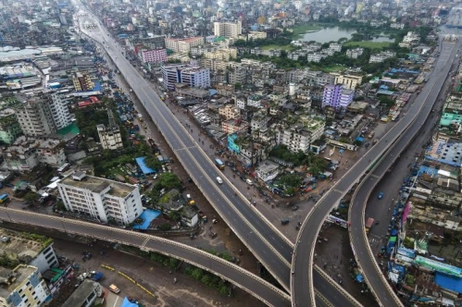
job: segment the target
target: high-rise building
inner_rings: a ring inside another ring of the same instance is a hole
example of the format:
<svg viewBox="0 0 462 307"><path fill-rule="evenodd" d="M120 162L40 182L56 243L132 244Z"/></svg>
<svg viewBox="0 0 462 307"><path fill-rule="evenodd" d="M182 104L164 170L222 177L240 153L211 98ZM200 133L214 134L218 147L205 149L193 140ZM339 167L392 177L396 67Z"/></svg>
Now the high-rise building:
<svg viewBox="0 0 462 307"><path fill-rule="evenodd" d="M22 134L22 131L18 121L14 109L5 109L0 111L0 143L10 144L14 142L18 136Z"/></svg>
<svg viewBox="0 0 462 307"><path fill-rule="evenodd" d="M37 267L21 264L11 270L4 269L0 270L0 306L41 306L48 300L51 295L50 292Z"/></svg>
<svg viewBox="0 0 462 307"><path fill-rule="evenodd" d="M162 63L166 61L167 61L167 54L166 49L156 49L150 50L144 49L146 50L142 50L139 52L142 62L145 63Z"/></svg>
<svg viewBox="0 0 462 307"><path fill-rule="evenodd" d="M175 90L175 83L182 83L187 84L192 87L203 88L210 88L210 73L209 69L201 68L201 67L183 64L179 65L174 65L162 66L162 71L164 86L171 90Z"/></svg>
<svg viewBox="0 0 462 307"><path fill-rule="evenodd" d="M322 103L323 108L327 106L333 107L336 111L340 111L344 110L352 103L354 96L354 91L349 89L344 88L342 85L337 84L335 85L325 85L323 94Z"/></svg>
<svg viewBox="0 0 462 307"><path fill-rule="evenodd" d="M60 195L66 209L72 212L76 212L90 216L106 224L110 219L122 225L128 225L140 216L143 211L140 194L138 187L133 185L107 179L87 175L82 172L75 172L70 176L63 179L57 184Z"/></svg>
<svg viewBox="0 0 462 307"><path fill-rule="evenodd" d="M235 22L214 22L214 35L217 36L222 36L232 38L236 38L240 35L242 34L242 24L240 20L239 20Z"/></svg>
<svg viewBox="0 0 462 307"><path fill-rule="evenodd" d="M46 136L54 133L58 130L70 125L72 122L71 116L66 102L58 93L46 94L42 94L39 96L31 97L19 103L16 107L16 116L23 132L27 136Z"/></svg>
<svg viewBox="0 0 462 307"><path fill-rule="evenodd" d="M186 53L190 52L191 48L194 47L199 46L204 44L204 38L202 37L192 37L190 38L181 39L173 38L165 38L165 47L175 52L184 53Z"/></svg>

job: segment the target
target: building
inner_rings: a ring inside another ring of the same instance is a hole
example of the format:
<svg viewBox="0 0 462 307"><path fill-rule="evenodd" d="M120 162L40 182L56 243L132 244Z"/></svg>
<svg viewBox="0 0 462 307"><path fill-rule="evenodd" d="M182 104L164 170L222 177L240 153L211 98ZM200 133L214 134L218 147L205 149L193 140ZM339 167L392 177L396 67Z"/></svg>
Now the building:
<svg viewBox="0 0 462 307"><path fill-rule="evenodd" d="M204 43L204 38L202 37L194 37L190 38L182 39L169 38L165 38L165 46L166 48L178 53L186 53L190 52L191 48L194 47L205 44Z"/></svg>
<svg viewBox="0 0 462 307"><path fill-rule="evenodd" d="M228 104L218 108L218 114L224 118L225 120L236 119L239 115L239 109L237 108L233 105Z"/></svg>
<svg viewBox="0 0 462 307"><path fill-rule="evenodd" d="M420 37L417 33L410 31L403 37L403 41L400 43L399 44L400 47L405 48L410 48L419 44L420 42Z"/></svg>
<svg viewBox="0 0 462 307"><path fill-rule="evenodd" d="M341 85L325 85L324 89L322 101L322 107L330 106L336 110L334 111L343 111L352 103L354 95L354 91L345 88Z"/></svg>
<svg viewBox="0 0 462 307"><path fill-rule="evenodd" d="M22 130L16 117L15 111L12 109L4 109L0 111L0 143L9 144L13 143L16 139L16 138L22 134Z"/></svg>
<svg viewBox="0 0 462 307"><path fill-rule="evenodd" d="M256 169L256 173L258 178L263 181L265 182L270 181L274 179L278 176L279 172L279 165L268 160L264 160L266 161L262 161Z"/></svg>
<svg viewBox="0 0 462 307"><path fill-rule="evenodd" d="M111 150L116 150L123 147L123 144L121 135L119 127L115 126L109 126L107 127L103 124L98 124L97 127L98 134L102 148L104 149Z"/></svg>
<svg viewBox="0 0 462 307"><path fill-rule="evenodd" d="M247 132L249 128L249 123L240 119L229 119L231 120L223 121L222 124L222 129L223 133L230 134L240 132Z"/></svg>
<svg viewBox="0 0 462 307"><path fill-rule="evenodd" d="M239 20L235 22L214 22L214 35L218 37L218 36L222 36L230 38L238 38L238 36L242 34L242 24L240 20Z"/></svg>
<svg viewBox="0 0 462 307"><path fill-rule="evenodd" d="M94 305L95 300L103 294L103 289L99 283L85 278L82 282L66 301L62 306L73 306L86 307L90 307Z"/></svg>
<svg viewBox="0 0 462 307"><path fill-rule="evenodd" d="M23 263L37 267L39 272L43 274L48 270L54 267L58 266L58 260L55 252L53 248L53 242L51 239L38 235L29 235L19 232L0 228L0 237L3 238L4 243L0 243L2 252L12 256L13 258L21 260Z"/></svg>
<svg viewBox="0 0 462 307"><path fill-rule="evenodd" d="M360 57L363 54L364 50L363 48L354 48L352 49L348 49L346 52L346 56L349 58L356 59Z"/></svg>
<svg viewBox="0 0 462 307"><path fill-rule="evenodd" d="M325 125L325 121L311 118L310 118L302 125L295 125L290 127L286 129L278 129L276 137L276 143L285 145L291 151L295 153L301 151L304 153L311 151L311 147L314 142L320 139L324 132Z"/></svg>
<svg viewBox="0 0 462 307"><path fill-rule="evenodd" d="M181 64L179 65L170 65L162 66L162 73L164 86L170 90L175 90L175 83L184 83L192 87L205 88L210 88L210 70L196 66Z"/></svg>
<svg viewBox="0 0 462 307"><path fill-rule="evenodd" d="M251 120L251 133L253 134L267 131L269 119L271 119L269 117L261 113L255 113Z"/></svg>
<svg viewBox="0 0 462 307"><path fill-rule="evenodd" d="M334 84L338 84L343 85L344 88L353 90L362 83L362 76L350 75L344 75L337 73L330 73L335 77Z"/></svg>
<svg viewBox="0 0 462 307"><path fill-rule="evenodd" d="M26 136L47 136L54 133L58 130L68 126L72 123L71 115L66 101L57 93L51 93L50 95L41 93L40 95L26 98L18 97L21 102L15 106L16 117L23 132Z"/></svg>
<svg viewBox="0 0 462 307"><path fill-rule="evenodd" d="M167 54L166 49L157 49L149 50L145 49L139 51L140 57L143 64L150 63L162 63L166 61L167 61Z"/></svg>
<svg viewBox="0 0 462 307"><path fill-rule="evenodd" d="M51 93L49 97L46 101L48 108L50 109L54 124L57 130L59 130L68 126L72 123L72 118L68 106L68 101L64 99L60 94L56 93Z"/></svg>
<svg viewBox="0 0 462 307"><path fill-rule="evenodd" d="M116 150L123 147L122 139L119 127L115 123L112 111L108 109L109 124L107 127L103 124L97 125L97 130L101 145L103 149L112 150Z"/></svg>
<svg viewBox="0 0 462 307"><path fill-rule="evenodd" d="M0 306L42 306L50 298L50 292L37 267L21 264L11 270L4 268L0 268Z"/></svg>
<svg viewBox="0 0 462 307"><path fill-rule="evenodd" d="M76 91L89 91L93 89L94 88L94 84L91 79L89 74L88 73L76 72L73 77L72 80L74 87Z"/></svg>
<svg viewBox="0 0 462 307"><path fill-rule="evenodd" d="M137 186L111 180L87 175L81 172L76 172L58 183L58 189L62 200L66 209L72 212L77 212L92 217L101 222L106 223L111 220L123 225L128 225L141 215L143 209L139 190Z"/></svg>
<svg viewBox="0 0 462 307"><path fill-rule="evenodd" d="M387 59L392 58L396 56L396 53L391 51L383 51L379 53L374 55L372 55L370 56L369 63L380 63Z"/></svg>
<svg viewBox="0 0 462 307"><path fill-rule="evenodd" d="M21 136L10 146L3 151L4 163L2 167L9 170L20 171L29 171L40 163L44 163L54 167L58 167L62 165L66 162L66 157L64 149L64 145L59 139L53 138L32 138L24 136Z"/></svg>

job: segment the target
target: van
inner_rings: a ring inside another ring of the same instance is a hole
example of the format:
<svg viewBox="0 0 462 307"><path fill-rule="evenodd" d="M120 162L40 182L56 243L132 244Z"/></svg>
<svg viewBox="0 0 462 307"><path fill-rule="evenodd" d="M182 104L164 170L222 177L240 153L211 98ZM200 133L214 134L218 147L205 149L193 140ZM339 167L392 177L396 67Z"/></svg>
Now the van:
<svg viewBox="0 0 462 307"><path fill-rule="evenodd" d="M222 184L223 182L224 181L220 178L222 177L216 177L216 180L218 184Z"/></svg>
<svg viewBox="0 0 462 307"><path fill-rule="evenodd" d="M247 184L252 185L253 185L253 181L251 179L247 179L245 180Z"/></svg>
<svg viewBox="0 0 462 307"><path fill-rule="evenodd" d="M114 293L117 294L121 293L120 292L120 290L116 285L112 284L109 286L109 290Z"/></svg>

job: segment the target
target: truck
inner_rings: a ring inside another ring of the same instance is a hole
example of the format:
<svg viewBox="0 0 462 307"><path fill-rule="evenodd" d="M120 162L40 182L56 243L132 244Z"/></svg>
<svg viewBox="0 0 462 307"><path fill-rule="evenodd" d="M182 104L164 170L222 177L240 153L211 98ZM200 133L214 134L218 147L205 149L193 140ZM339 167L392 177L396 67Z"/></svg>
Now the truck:
<svg viewBox="0 0 462 307"><path fill-rule="evenodd" d="M6 204L9 200L9 195L6 193L2 193L4 194L0 194L0 204Z"/></svg>
<svg viewBox="0 0 462 307"><path fill-rule="evenodd" d="M371 228L374 224L374 218L371 218L371 217L367 219L366 222L365 226L366 230L366 233L370 233L369 232Z"/></svg>
<svg viewBox="0 0 462 307"><path fill-rule="evenodd" d="M93 281L97 281L97 282L101 280L104 276L104 275L102 272L98 271L96 272L94 271L90 272L92 273L92 279Z"/></svg>
<svg viewBox="0 0 462 307"><path fill-rule="evenodd" d="M218 168L222 170L224 170L225 166L225 165L222 160L217 158L216 160L215 158L215 163Z"/></svg>

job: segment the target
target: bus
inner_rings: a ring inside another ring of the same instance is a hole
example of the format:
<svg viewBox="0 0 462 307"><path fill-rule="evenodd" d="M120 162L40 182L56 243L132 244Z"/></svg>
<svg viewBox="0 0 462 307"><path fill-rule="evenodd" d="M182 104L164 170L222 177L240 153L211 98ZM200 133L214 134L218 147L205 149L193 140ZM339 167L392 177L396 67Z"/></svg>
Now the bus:
<svg viewBox="0 0 462 307"><path fill-rule="evenodd" d="M218 168L222 170L224 170L225 166L225 165L222 160L217 158L216 160L215 158L215 163Z"/></svg>
<svg viewBox="0 0 462 307"><path fill-rule="evenodd" d="M0 196L0 204L6 204L9 200L9 195L6 193L2 194Z"/></svg>

